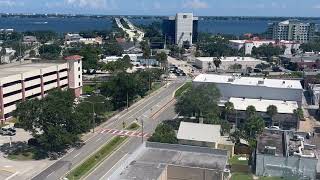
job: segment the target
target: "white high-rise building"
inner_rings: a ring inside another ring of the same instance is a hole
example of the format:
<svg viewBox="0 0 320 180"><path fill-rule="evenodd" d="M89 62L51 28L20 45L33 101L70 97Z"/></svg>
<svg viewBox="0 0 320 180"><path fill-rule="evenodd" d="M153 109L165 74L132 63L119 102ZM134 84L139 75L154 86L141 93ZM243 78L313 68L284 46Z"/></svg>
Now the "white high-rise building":
<svg viewBox="0 0 320 180"><path fill-rule="evenodd" d="M179 46L183 46L181 45L187 44L191 45L193 42L193 40L194 20L198 20L198 18L193 16L193 13L178 13L176 16L176 22L175 43Z"/></svg>

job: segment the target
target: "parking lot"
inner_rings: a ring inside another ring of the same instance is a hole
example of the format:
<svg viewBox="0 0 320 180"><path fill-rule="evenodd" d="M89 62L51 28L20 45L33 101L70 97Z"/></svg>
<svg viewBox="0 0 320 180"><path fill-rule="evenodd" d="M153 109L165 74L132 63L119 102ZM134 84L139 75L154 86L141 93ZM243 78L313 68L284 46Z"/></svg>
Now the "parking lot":
<svg viewBox="0 0 320 180"><path fill-rule="evenodd" d="M35 160L29 161L17 161L11 160L6 158L4 153L0 151L0 179L3 180L19 180L30 179L38 173L40 172L53 162L54 164L54 161L45 160L33 161ZM16 135L12 136L8 136L0 135L0 146L2 146L11 142L13 143L20 142L26 142L32 137L29 132L27 132L22 129L16 128Z"/></svg>

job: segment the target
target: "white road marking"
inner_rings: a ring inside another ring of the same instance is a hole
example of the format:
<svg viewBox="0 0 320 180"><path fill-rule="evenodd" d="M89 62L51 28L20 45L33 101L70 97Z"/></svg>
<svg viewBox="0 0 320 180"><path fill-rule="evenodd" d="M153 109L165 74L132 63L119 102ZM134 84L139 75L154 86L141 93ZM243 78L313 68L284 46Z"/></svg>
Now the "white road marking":
<svg viewBox="0 0 320 180"><path fill-rule="evenodd" d="M16 172L5 179L6 180L10 180L11 179L19 173L19 172L20 171Z"/></svg>
<svg viewBox="0 0 320 180"><path fill-rule="evenodd" d="M47 177L51 176L54 172L55 171L51 172L48 176L47 174Z"/></svg>
<svg viewBox="0 0 320 180"><path fill-rule="evenodd" d="M97 142L103 138L101 137L99 138L94 142Z"/></svg>
<svg viewBox="0 0 320 180"><path fill-rule="evenodd" d="M81 152L80 152L73 157L74 158L78 157L77 156L81 154Z"/></svg>
<svg viewBox="0 0 320 180"><path fill-rule="evenodd" d="M122 160L129 155L128 154L127 152L120 160L109 169L110 170L106 172L99 180L101 180L105 178L105 175L106 177L108 173L112 170L113 170L113 169L120 161L121 163L121 159ZM109 178L108 177L108 179L109 179Z"/></svg>

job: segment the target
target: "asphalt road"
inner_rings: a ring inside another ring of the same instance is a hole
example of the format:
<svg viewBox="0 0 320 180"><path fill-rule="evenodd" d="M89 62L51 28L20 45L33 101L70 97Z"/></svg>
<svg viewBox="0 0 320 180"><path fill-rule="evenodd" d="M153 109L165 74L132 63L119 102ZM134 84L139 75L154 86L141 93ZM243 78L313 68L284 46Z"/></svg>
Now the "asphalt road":
<svg viewBox="0 0 320 180"><path fill-rule="evenodd" d="M154 121L153 118L162 117L168 113L166 111L162 111L172 100L174 91L184 83L185 79L180 79L170 83L167 87L162 88L155 93L143 99L130 107L128 111L123 111L118 114L112 118L108 120L108 122L103 125L102 124L103 128L116 129L122 129L123 121L128 125L132 123L138 117L139 121L143 120L145 125L145 132L150 132L155 127L156 123L152 123L149 125L149 121ZM103 145L112 139L114 135L105 133L95 132L95 135L90 138L82 148L73 150L67 154L62 158L36 176L31 179L33 180L54 180L62 178L64 175L77 165L83 161ZM114 157L116 162L117 157L122 155L119 155ZM97 178L102 173L98 173ZM105 166L101 166L102 168Z"/></svg>
<svg viewBox="0 0 320 180"><path fill-rule="evenodd" d="M111 173L115 170L121 165L121 161L134 152L141 144L142 146L142 138L134 137L130 137L121 147L110 156L101 164L84 179L89 180L100 180L104 179L107 180ZM164 120L168 120L176 117L177 115L174 110L174 102L176 101L172 101L166 106L152 119L150 119L144 123L144 128L147 129L146 133L152 133L160 122ZM146 140L145 138L144 141Z"/></svg>

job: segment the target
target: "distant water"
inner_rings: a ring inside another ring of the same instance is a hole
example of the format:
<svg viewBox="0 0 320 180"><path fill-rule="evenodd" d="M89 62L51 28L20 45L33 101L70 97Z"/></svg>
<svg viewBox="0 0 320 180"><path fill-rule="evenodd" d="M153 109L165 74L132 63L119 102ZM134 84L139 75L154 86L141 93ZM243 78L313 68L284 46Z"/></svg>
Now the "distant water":
<svg viewBox="0 0 320 180"><path fill-rule="evenodd" d="M59 17L51 18L29 18L7 17L9 18L0 17L0 29L7 28L11 28L17 31L21 32L25 31L46 30L51 30L59 33L72 32L86 31L91 30L107 30L111 29L112 25L112 18L102 18L100 19L83 17L79 18L57 18ZM258 33L265 32L267 28L267 25L272 21L264 20L199 20L199 32L219 33L240 35L246 33ZM130 19L135 24L140 24L147 25L153 22L161 22L161 20L147 19ZM320 24L320 20L315 22L316 23Z"/></svg>

